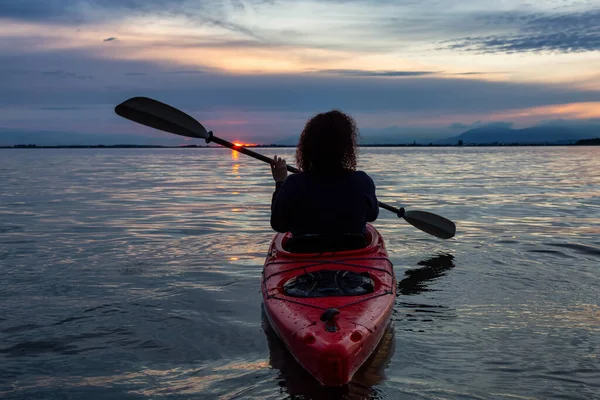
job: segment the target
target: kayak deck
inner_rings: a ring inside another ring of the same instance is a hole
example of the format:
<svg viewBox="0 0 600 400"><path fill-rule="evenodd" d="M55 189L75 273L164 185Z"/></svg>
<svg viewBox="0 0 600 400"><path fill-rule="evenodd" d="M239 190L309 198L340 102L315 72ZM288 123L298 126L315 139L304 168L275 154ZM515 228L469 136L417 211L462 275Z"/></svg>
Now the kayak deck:
<svg viewBox="0 0 600 400"><path fill-rule="evenodd" d="M374 227L367 225L367 246L361 249L339 252L301 254L288 252L284 249L285 243L291 237L289 233L275 235L264 265L262 288L265 312L273 328L299 363L323 385L337 386L346 384L375 349L390 321L396 292L396 283L391 262L388 257L383 240ZM289 296L284 289L285 282L304 274L311 274L324 270L341 270L367 275L373 283L370 293L360 295L308 297Z"/></svg>

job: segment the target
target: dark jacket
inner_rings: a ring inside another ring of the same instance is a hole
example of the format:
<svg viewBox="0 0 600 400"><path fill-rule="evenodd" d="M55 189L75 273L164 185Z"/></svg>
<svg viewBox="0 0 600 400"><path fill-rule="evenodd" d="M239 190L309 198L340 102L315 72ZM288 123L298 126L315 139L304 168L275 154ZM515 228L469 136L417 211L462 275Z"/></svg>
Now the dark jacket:
<svg viewBox="0 0 600 400"><path fill-rule="evenodd" d="M290 175L283 183L278 183L272 198L271 212L271 225L274 230L280 232L291 231L293 236L308 234L365 233L366 222L372 222L378 217L379 209L375 186L371 178L365 173L361 171L347 171L338 175L326 177L304 172Z"/></svg>

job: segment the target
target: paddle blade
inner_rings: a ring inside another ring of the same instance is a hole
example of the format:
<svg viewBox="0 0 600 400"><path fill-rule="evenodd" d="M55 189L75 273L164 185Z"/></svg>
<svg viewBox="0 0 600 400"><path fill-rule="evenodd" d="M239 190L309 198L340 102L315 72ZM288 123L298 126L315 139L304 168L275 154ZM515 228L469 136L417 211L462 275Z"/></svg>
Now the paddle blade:
<svg viewBox="0 0 600 400"><path fill-rule="evenodd" d="M406 221L418 229L442 239L448 239L453 237L456 232L456 225L451 221L438 215L423 211L406 211L403 217Z"/></svg>
<svg viewBox="0 0 600 400"><path fill-rule="evenodd" d="M134 97L120 104L115 107L115 112L120 116L133 121L159 130L168 132L183 136L195 138L201 138L205 139L209 137L207 130L197 121L187 114L169 105L146 97Z"/></svg>

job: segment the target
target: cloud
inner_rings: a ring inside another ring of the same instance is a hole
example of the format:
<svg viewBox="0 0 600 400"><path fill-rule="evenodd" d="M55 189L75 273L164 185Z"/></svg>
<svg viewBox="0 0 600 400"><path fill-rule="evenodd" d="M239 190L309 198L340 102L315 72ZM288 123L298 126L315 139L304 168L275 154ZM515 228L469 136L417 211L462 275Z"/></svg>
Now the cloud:
<svg viewBox="0 0 600 400"><path fill-rule="evenodd" d="M542 120L535 126L543 126L547 125L560 126L588 126L593 125L600 126L600 118L593 118L576 120L560 118L556 118L554 119ZM598 131L599 136L600 135L600 131Z"/></svg>
<svg viewBox="0 0 600 400"><path fill-rule="evenodd" d="M68 111L81 110L82 108L83 107L71 106L54 107L52 106L44 106L42 107L35 108L35 107L31 108L34 109L45 111Z"/></svg>
<svg viewBox="0 0 600 400"><path fill-rule="evenodd" d="M46 77L67 78L89 80L93 79L93 76L87 75L80 75L76 73L72 72L57 70L53 70L55 71L46 71L40 72L41 75Z"/></svg>
<svg viewBox="0 0 600 400"><path fill-rule="evenodd" d="M340 69L326 69L315 71L319 73L330 74L339 76L356 77L415 77L419 76L434 75L440 72L434 71L374 71L362 70Z"/></svg>
<svg viewBox="0 0 600 400"><path fill-rule="evenodd" d="M459 130L463 131L466 130L471 129L481 124L481 121L478 121L472 124L458 123L458 122L450 124L449 128L453 130Z"/></svg>
<svg viewBox="0 0 600 400"><path fill-rule="evenodd" d="M163 73L169 75L195 75L202 74L206 73L206 71L198 70L176 70L172 71L155 71L156 74L160 73L162 74ZM124 75L127 76L147 76L150 74L147 72L125 72Z"/></svg>
<svg viewBox="0 0 600 400"><path fill-rule="evenodd" d="M570 8L561 11L550 1L538 1L534 7L515 0L488 4L473 0L432 0L391 2L386 0L341 2L302 0L291 6L283 2L259 0L227 1L215 0L20 0L0 2L0 18L28 21L59 21L64 24L115 23L133 17L138 17L155 22L175 21L181 25L213 27L264 44L297 45L318 48L353 49L366 52L380 50L395 51L406 48L422 50L424 42L433 45L445 37L451 41L443 43L443 48L479 52L558 51L562 52L591 51L598 49L598 21L600 12L591 1L569 1ZM544 11L532 13L532 9Z"/></svg>
<svg viewBox="0 0 600 400"><path fill-rule="evenodd" d="M263 42L265 41L265 38L260 35L254 30L247 27L241 24L236 23L222 19L210 17L204 14L193 13L187 13L187 16L192 20L199 20L202 22L207 23L214 26L222 28L228 31L239 33L257 40Z"/></svg>
<svg viewBox="0 0 600 400"><path fill-rule="evenodd" d="M159 10L161 5L168 9L173 9L179 7L187 1L185 0L170 0L166 1L154 0L103 0L99 1L79 0L20 0L16 1L4 1L0 2L0 17L29 21L60 21L68 23L81 23L83 18L88 20L93 19L101 19L104 15L99 11L110 11L117 12L125 10L136 10L140 12L147 12L153 10Z"/></svg>
<svg viewBox="0 0 600 400"><path fill-rule="evenodd" d="M33 125L51 129L101 129L111 133L130 125L120 125L112 111L114 105L130 96L145 95L157 98L205 118L220 115L212 124L231 133L264 132L268 135L299 128L310 114L336 107L360 116L366 128L434 126L458 130L460 121L525 120L556 117L575 118L598 115L596 103L600 101L598 78L572 85L525 83L527 77L554 83L596 73L597 57L585 54L585 60L564 53L598 49L598 12L590 2L558 12L551 1L542 1L528 6L517 0L489 3L471 0L373 1L302 0L291 4L276 1L116 0L19 0L0 3L0 117L12 127ZM236 125L227 124L245 112L264 119ZM518 52L519 57L490 56L486 54ZM68 113L69 107L86 107L86 112ZM560 52L551 58L539 57L539 52ZM444 52L433 52L443 38ZM554 60L565 66L558 72ZM272 120L285 113L285 120ZM519 82L498 81L518 78Z"/></svg>
<svg viewBox="0 0 600 400"><path fill-rule="evenodd" d="M176 71L167 71L168 74L204 74L205 72L206 71L196 70L178 70Z"/></svg>
<svg viewBox="0 0 600 400"><path fill-rule="evenodd" d="M365 76L361 71L377 71L369 74L380 76L403 76L394 71L422 71L427 73L444 70L449 74L460 71L459 63L450 71L443 65L431 65L428 61L460 56L464 52L469 58L473 54L558 52L563 53L598 50L600 34L596 22L600 16L593 4L579 1L575 12L553 10L554 4L548 0L536 3L535 7L513 0L487 5L473 0L433 0L394 2L385 0L348 2L300 0L292 6L276 1L248 0L241 1L145 0L24 0L19 2L0 2L0 17L23 21L35 21L41 24L55 23L72 29L74 24L83 31L72 40L45 38L53 46L88 45L82 38L92 30L100 31L94 40L123 41L118 47L132 57L142 53L159 61L168 61L190 66L197 60L198 68L213 67L233 70L290 72L291 67L327 71ZM490 73L486 71L464 72L464 76ZM237 50L235 57L220 57L233 49ZM40 34L36 32L35 38L41 48ZM206 48L214 51L203 57ZM107 46L101 51L108 52L113 48ZM447 51L436 53L436 47Z"/></svg>
<svg viewBox="0 0 600 400"><path fill-rule="evenodd" d="M514 126L514 122L498 121L493 121L495 122L490 122L483 124L482 123L479 127L493 128L496 129L510 129Z"/></svg>
<svg viewBox="0 0 600 400"><path fill-rule="evenodd" d="M92 133L82 134L81 132L65 131L30 130L16 129L9 129L0 127L0 146L13 146L19 144L35 144L39 146L76 145L113 145L126 144L149 145L170 145L175 146L180 145L185 141L180 137L163 133L151 134L108 134Z"/></svg>
<svg viewBox="0 0 600 400"><path fill-rule="evenodd" d="M590 52L600 50L600 10L591 10L586 12L563 14L533 14L511 13L483 16L479 18L489 26L516 26L516 32L496 35L463 37L459 39L443 42L448 49L479 53L495 53L552 52L565 53Z"/></svg>
<svg viewBox="0 0 600 400"><path fill-rule="evenodd" d="M0 18L4 18L23 21L48 22L59 22L64 24L79 25L93 23L118 21L134 16L159 19L186 18L194 24L201 24L210 25L258 39L261 39L255 32L244 25L233 21L230 17L233 13L243 13L254 4L260 5L266 2L250 0L226 2L220 0L204 1L182 0L29 0L17 0L19 1L0 2ZM111 41L116 38L110 38L104 41Z"/></svg>
<svg viewBox="0 0 600 400"><path fill-rule="evenodd" d="M486 75L493 75L506 74L509 72L499 72L501 71L495 72L488 72L474 71L470 72L453 73L448 75L461 76L465 76Z"/></svg>
<svg viewBox="0 0 600 400"><path fill-rule="evenodd" d="M23 20L45 20L60 16L64 10L67 10L78 2L73 0L55 1L25 0L20 0L18 1L4 1L0 3L0 17Z"/></svg>
<svg viewBox="0 0 600 400"><path fill-rule="evenodd" d="M338 108L355 111L371 112L464 113L487 113L514 109L600 101L600 91L575 89L570 85L552 85L536 83L499 82L431 75L404 76L400 79L382 79L378 76L342 76L330 74L242 75L223 74L212 71L179 70L170 65L158 65L152 62L124 60L96 59L94 53L81 49L56 51L51 53L0 54L0 83L3 87L3 94L0 98L0 106L37 104L51 106L104 104L121 100L127 96L150 95L177 105L194 109L212 109L314 112L330 108ZM159 75L150 86L145 79L130 79L141 73ZM59 79L73 79L78 84L62 85ZM35 71L40 64L46 66L47 71Z"/></svg>
<svg viewBox="0 0 600 400"><path fill-rule="evenodd" d="M502 130L507 130L511 129L515 126L515 122L499 121L490 121L484 122L479 120L473 123L462 123L458 122L456 123L452 123L448 128L454 132L458 131L461 133L474 129L479 129Z"/></svg>

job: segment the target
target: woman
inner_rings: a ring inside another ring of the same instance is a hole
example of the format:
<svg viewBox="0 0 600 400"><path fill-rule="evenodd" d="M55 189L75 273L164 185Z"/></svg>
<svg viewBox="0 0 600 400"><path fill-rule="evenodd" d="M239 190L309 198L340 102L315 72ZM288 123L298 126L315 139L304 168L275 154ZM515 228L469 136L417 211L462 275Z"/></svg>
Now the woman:
<svg viewBox="0 0 600 400"><path fill-rule="evenodd" d="M290 231L293 237L314 234L333 236L347 234L364 234L367 222L376 220L379 210L374 182L366 173L356 170L357 130L354 120L349 116L336 110L319 114L308 121L301 135L296 154L296 163L301 172L287 177L286 160L275 156L271 166L276 188L272 198L271 215L271 225L274 230L280 232Z"/></svg>

